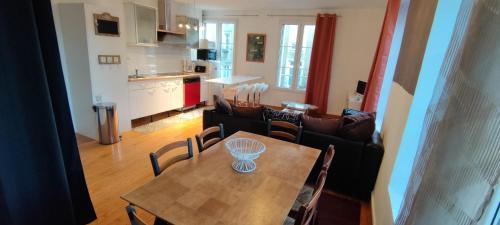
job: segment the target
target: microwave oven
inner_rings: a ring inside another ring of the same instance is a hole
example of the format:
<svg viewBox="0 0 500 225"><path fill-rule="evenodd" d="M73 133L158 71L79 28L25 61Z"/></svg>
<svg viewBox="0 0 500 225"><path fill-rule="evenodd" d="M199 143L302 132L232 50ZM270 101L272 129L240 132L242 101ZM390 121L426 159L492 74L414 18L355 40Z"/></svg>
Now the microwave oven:
<svg viewBox="0 0 500 225"><path fill-rule="evenodd" d="M216 60L216 50L212 49L198 49L197 52L197 59L200 60Z"/></svg>

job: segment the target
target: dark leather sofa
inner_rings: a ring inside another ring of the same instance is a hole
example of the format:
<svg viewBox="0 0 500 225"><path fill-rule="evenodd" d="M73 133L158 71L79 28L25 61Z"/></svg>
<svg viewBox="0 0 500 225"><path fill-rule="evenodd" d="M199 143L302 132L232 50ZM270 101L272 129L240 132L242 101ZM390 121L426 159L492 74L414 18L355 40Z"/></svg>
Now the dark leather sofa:
<svg viewBox="0 0 500 225"><path fill-rule="evenodd" d="M325 151L330 144L335 146L335 155L331 166L328 172L328 177L326 183L326 188L335 192L364 201L368 201L375 184L382 158L384 153L382 141L377 131L372 136L372 140L365 142L353 141L338 137L322 134L304 129L300 144L315 148L320 149L322 152L310 174L307 182L313 184L320 171ZM263 135L266 135L266 122L263 120L257 120L233 116L208 109L203 111L203 129L223 123L224 127L224 133L228 136L240 130Z"/></svg>

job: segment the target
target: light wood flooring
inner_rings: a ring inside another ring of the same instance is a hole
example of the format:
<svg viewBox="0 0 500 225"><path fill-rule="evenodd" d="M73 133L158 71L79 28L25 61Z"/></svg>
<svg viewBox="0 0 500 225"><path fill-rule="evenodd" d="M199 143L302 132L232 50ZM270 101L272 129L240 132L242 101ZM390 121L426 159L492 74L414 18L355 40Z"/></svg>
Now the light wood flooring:
<svg viewBox="0 0 500 225"><path fill-rule="evenodd" d="M93 204L97 215L97 220L90 224L130 224L125 209L127 203L119 197L146 183L154 177L149 159L149 153L171 142L179 140L183 140L188 137L192 137L194 150L197 154L197 149L194 139L194 135L202 131L202 118L198 118L175 126L166 128L156 132L145 134L132 131L128 132L122 134L123 140L117 144L111 145L101 145L94 141L79 137L79 149L87 183ZM367 225L371 224L371 213L369 204L364 203L361 207L360 225ZM151 224L153 223L153 217L139 209L137 214Z"/></svg>

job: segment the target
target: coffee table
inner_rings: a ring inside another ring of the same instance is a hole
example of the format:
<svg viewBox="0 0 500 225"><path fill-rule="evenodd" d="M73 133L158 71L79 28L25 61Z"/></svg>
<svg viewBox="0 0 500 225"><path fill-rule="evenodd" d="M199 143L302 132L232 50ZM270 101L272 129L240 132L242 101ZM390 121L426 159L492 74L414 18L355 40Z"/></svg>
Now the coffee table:
<svg viewBox="0 0 500 225"><path fill-rule="evenodd" d="M318 110L318 107L314 105L302 103L300 103L292 101L283 101L282 100L281 105L284 109L284 111L288 111L301 113L310 112L314 112Z"/></svg>

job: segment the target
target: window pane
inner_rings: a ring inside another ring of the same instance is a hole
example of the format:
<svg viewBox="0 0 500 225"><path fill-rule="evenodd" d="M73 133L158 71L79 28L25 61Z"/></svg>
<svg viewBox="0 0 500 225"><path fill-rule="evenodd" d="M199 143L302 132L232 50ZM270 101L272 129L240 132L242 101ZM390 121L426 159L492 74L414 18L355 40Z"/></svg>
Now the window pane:
<svg viewBox="0 0 500 225"><path fill-rule="evenodd" d="M293 78L295 65L295 57L297 41L298 25L284 25L282 29L282 34L280 48L278 78L277 86L283 88L291 88L293 82Z"/></svg>
<svg viewBox="0 0 500 225"><path fill-rule="evenodd" d="M305 25L304 27L303 38L302 47L312 47L314 37L315 29L315 25Z"/></svg>
<svg viewBox="0 0 500 225"><path fill-rule="evenodd" d="M232 75L233 62L234 50L234 42L235 28L235 24L229 23L221 23L220 47L220 62L221 68L220 73L220 77L228 77Z"/></svg>
<svg viewBox="0 0 500 225"><path fill-rule="evenodd" d="M205 28L205 38L210 42L217 43L217 24L215 23L206 23Z"/></svg>
<svg viewBox="0 0 500 225"><path fill-rule="evenodd" d="M279 66L282 67L288 67L293 68L295 64L294 59L295 61L295 47L290 47L286 46L280 48L280 59Z"/></svg>
<svg viewBox="0 0 500 225"><path fill-rule="evenodd" d="M297 39L298 25L285 25L283 26L282 37L281 46L296 46Z"/></svg>
<svg viewBox="0 0 500 225"><path fill-rule="evenodd" d="M304 28L303 33L301 50L300 57L300 63L298 75L297 85L297 89L300 90L305 90L307 86L307 82L310 62L311 58L311 54L313 41L314 39L315 25L305 25Z"/></svg>
<svg viewBox="0 0 500 225"><path fill-rule="evenodd" d="M225 69L221 69L220 71L221 75L221 77L230 77L232 74L232 70Z"/></svg>
<svg viewBox="0 0 500 225"><path fill-rule="evenodd" d="M308 71L309 70L300 69L299 72L297 84L297 89L300 90L305 90L307 85Z"/></svg>
<svg viewBox="0 0 500 225"><path fill-rule="evenodd" d="M233 46L231 45L227 45L225 44L221 46L220 57L220 61L223 62L227 62L232 63L233 55Z"/></svg>
<svg viewBox="0 0 500 225"><path fill-rule="evenodd" d="M234 43L234 37L235 25L233 24L224 23L222 24L222 28L221 43L223 44L227 43L232 44Z"/></svg>

